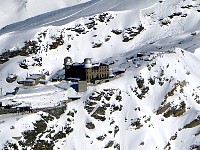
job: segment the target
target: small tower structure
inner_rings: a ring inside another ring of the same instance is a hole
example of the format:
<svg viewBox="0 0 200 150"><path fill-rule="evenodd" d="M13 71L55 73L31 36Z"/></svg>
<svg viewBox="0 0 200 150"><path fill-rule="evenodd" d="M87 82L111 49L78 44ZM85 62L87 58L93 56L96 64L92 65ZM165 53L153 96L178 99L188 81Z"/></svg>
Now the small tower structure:
<svg viewBox="0 0 200 150"><path fill-rule="evenodd" d="M70 73L69 72L69 71L73 63L72 58L70 57L65 57L64 62L65 75Z"/></svg>
<svg viewBox="0 0 200 150"><path fill-rule="evenodd" d="M70 67L71 66L73 62L71 57L66 57L64 60L64 66Z"/></svg>
<svg viewBox="0 0 200 150"><path fill-rule="evenodd" d="M90 58L85 58L84 61L84 68L88 69L91 68L92 68L92 59Z"/></svg>

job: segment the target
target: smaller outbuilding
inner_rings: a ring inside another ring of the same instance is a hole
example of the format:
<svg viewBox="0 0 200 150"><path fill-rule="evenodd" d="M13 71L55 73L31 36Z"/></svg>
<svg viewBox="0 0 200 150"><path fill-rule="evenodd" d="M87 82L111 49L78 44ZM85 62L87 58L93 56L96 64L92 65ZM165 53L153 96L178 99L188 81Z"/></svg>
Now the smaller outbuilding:
<svg viewBox="0 0 200 150"><path fill-rule="evenodd" d="M40 80L39 83L42 84L46 85L48 82L47 80Z"/></svg>
<svg viewBox="0 0 200 150"><path fill-rule="evenodd" d="M45 80L46 78L44 74L31 74L30 76L26 78L26 80L17 81L18 84L23 84L25 86L34 86L40 83L41 84L47 84L47 81Z"/></svg>
<svg viewBox="0 0 200 150"><path fill-rule="evenodd" d="M35 81L35 85L39 84L40 79L41 80L45 80L45 75L43 74L31 74L30 76L26 78L26 80L30 80L31 82L31 80Z"/></svg>
<svg viewBox="0 0 200 150"><path fill-rule="evenodd" d="M35 80L29 79L24 81L23 80L23 85L26 86L32 86L36 85Z"/></svg>
<svg viewBox="0 0 200 150"><path fill-rule="evenodd" d="M17 106L16 107L17 113L24 112L29 112L29 114L32 110L31 104L29 103L23 103Z"/></svg>
<svg viewBox="0 0 200 150"><path fill-rule="evenodd" d="M87 91L87 81L82 81L78 78L67 78L66 80L71 82L74 83L70 86L77 92L83 92Z"/></svg>

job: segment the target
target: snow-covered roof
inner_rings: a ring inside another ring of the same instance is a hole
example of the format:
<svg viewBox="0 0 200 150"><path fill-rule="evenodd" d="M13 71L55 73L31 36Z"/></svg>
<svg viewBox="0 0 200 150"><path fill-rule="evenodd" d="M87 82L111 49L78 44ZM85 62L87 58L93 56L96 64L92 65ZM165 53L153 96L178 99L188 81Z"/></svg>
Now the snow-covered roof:
<svg viewBox="0 0 200 150"><path fill-rule="evenodd" d="M71 65L73 66L84 66L84 64L82 63L78 63L76 62Z"/></svg>
<svg viewBox="0 0 200 150"><path fill-rule="evenodd" d="M30 107L31 105L31 103L22 103L19 105L15 107Z"/></svg>
<svg viewBox="0 0 200 150"><path fill-rule="evenodd" d="M38 82L43 83L47 83L49 81L42 79Z"/></svg>
<svg viewBox="0 0 200 150"><path fill-rule="evenodd" d="M72 96L68 97L68 99L80 99L82 97L80 96Z"/></svg>
<svg viewBox="0 0 200 150"><path fill-rule="evenodd" d="M97 62L99 63L92 63L92 67L99 67L101 65L109 65L105 63L101 63ZM84 67L84 63L73 63L72 66L75 66Z"/></svg>
<svg viewBox="0 0 200 150"><path fill-rule="evenodd" d="M34 79L35 80L42 77L43 76L45 75L42 74L33 74L28 77L26 78L29 79Z"/></svg>
<svg viewBox="0 0 200 150"><path fill-rule="evenodd" d="M28 79L23 81L25 83L34 83L36 81L32 79Z"/></svg>
<svg viewBox="0 0 200 150"><path fill-rule="evenodd" d="M71 80L76 81L80 81L80 78L67 78L66 80L70 81Z"/></svg>

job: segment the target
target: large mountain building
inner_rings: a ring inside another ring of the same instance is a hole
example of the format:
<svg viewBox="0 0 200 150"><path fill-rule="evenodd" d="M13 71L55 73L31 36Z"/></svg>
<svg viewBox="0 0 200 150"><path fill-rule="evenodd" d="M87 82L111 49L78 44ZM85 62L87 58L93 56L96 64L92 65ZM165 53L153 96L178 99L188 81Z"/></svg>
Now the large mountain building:
<svg viewBox="0 0 200 150"><path fill-rule="evenodd" d="M94 82L96 80L107 79L109 76L109 65L101 63L93 64L91 58L85 58L83 63L73 63L71 57L66 57L64 60L65 76L66 80L68 78L78 78L83 81L92 82Z"/></svg>

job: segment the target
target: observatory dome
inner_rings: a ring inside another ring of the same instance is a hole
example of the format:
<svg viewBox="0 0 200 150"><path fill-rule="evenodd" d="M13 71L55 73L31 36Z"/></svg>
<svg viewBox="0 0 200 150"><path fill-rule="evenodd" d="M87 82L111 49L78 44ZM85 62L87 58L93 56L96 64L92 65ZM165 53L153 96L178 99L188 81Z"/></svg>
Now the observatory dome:
<svg viewBox="0 0 200 150"><path fill-rule="evenodd" d="M66 57L64 60L64 65L71 65L73 62L71 57Z"/></svg>
<svg viewBox="0 0 200 150"><path fill-rule="evenodd" d="M92 68L92 59L90 58L85 58L84 61L84 68Z"/></svg>

